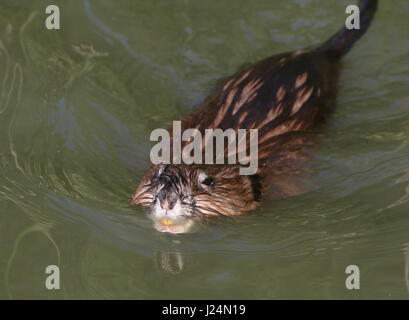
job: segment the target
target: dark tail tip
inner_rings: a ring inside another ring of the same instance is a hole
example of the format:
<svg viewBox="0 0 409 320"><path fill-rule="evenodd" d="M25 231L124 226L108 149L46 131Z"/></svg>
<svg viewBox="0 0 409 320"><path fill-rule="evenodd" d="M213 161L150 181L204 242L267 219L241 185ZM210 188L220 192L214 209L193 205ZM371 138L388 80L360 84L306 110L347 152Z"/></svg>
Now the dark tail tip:
<svg viewBox="0 0 409 320"><path fill-rule="evenodd" d="M360 29L347 29L346 27L339 31L321 46L320 46L318 50L330 57L336 58L340 58L344 55L351 49L353 45L366 31L369 27L372 21L378 6L378 0L359 0L360 18Z"/></svg>

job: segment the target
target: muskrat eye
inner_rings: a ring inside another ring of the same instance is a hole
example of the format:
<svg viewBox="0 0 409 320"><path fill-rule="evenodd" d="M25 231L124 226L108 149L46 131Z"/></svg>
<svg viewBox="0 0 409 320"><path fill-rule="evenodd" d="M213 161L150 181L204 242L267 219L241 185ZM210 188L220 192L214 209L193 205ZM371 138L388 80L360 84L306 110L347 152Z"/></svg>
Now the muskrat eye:
<svg viewBox="0 0 409 320"><path fill-rule="evenodd" d="M206 178L206 179L201 182L203 184L207 186L210 186L213 182L213 180L209 177Z"/></svg>
<svg viewBox="0 0 409 320"><path fill-rule="evenodd" d="M201 173L199 176L199 181L202 186L208 187L212 185L213 185L214 182L212 178L210 177L205 173Z"/></svg>

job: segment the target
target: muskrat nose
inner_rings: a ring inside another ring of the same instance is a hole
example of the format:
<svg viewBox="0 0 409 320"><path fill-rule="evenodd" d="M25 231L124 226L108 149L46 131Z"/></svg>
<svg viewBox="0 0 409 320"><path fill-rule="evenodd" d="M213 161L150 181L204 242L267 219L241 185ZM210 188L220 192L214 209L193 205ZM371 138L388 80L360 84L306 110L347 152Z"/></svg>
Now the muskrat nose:
<svg viewBox="0 0 409 320"><path fill-rule="evenodd" d="M173 209L174 206L176 202L176 200L174 201L172 201L168 199L164 199L164 200L160 202L160 204L161 208L165 210L169 210Z"/></svg>
<svg viewBox="0 0 409 320"><path fill-rule="evenodd" d="M176 194L172 193L163 192L162 194L161 191L158 195L160 206L162 209L167 210L172 210L175 205L178 199L178 197Z"/></svg>

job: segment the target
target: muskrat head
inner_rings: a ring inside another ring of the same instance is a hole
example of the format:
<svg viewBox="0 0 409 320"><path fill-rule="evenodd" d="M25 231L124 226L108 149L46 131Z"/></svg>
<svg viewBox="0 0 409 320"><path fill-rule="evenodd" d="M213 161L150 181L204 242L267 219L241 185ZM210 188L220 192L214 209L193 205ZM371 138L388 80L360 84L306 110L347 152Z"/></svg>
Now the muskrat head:
<svg viewBox="0 0 409 320"><path fill-rule="evenodd" d="M254 208L260 194L260 184L256 176L239 176L239 168L231 166L209 166L205 167L181 165L153 165L143 178L132 198L132 204L148 208L150 212L149 216L154 222L154 226L158 231L176 233L192 232L197 221L208 221L211 217L235 215Z"/></svg>

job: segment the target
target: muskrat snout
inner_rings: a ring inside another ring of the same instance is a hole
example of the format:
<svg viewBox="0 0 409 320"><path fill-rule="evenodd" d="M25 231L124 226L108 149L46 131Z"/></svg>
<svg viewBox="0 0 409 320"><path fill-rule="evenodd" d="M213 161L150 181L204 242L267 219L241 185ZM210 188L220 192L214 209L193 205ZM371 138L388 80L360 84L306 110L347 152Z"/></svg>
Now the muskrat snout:
<svg viewBox="0 0 409 320"><path fill-rule="evenodd" d="M155 216L158 219L166 218L172 220L178 220L187 215L187 212L182 207L180 198L177 197L171 198L165 196L161 199L157 195L157 200L151 208L151 215Z"/></svg>
<svg viewBox="0 0 409 320"><path fill-rule="evenodd" d="M179 201L180 201L179 197L176 193L172 192L168 192L165 190L161 189L157 195L157 197L159 204L160 208L164 210L173 210L178 200Z"/></svg>
<svg viewBox="0 0 409 320"><path fill-rule="evenodd" d="M153 221L155 229L161 232L178 233L185 233L190 232L194 224L193 220L189 216L189 210L186 209L182 203L181 197L175 192L165 186L157 192L154 203L150 210L149 218Z"/></svg>
<svg viewBox="0 0 409 320"><path fill-rule="evenodd" d="M169 201L166 197L162 202L158 200L154 206L152 207L150 212L149 217L153 222L154 228L160 232L179 233L185 233L192 232L195 222L193 218L186 215L187 213L181 206L179 198L173 201Z"/></svg>

